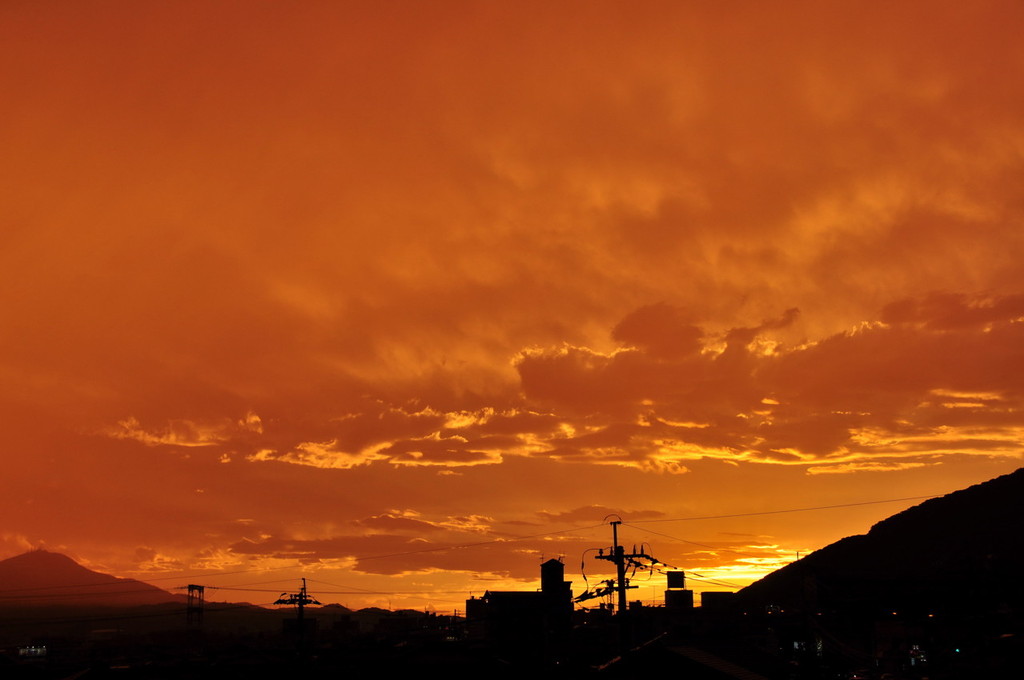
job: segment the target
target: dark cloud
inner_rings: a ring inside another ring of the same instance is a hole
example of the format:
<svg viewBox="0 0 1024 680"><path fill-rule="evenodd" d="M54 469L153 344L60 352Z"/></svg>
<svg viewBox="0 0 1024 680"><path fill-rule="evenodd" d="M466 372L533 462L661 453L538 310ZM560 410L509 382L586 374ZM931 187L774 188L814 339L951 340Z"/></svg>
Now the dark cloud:
<svg viewBox="0 0 1024 680"><path fill-rule="evenodd" d="M687 322L682 311L661 303L639 308L628 315L613 328L612 337L621 343L642 348L647 353L658 358L676 358L697 353L702 347L701 339L704 333L700 327Z"/></svg>
<svg viewBox="0 0 1024 680"><path fill-rule="evenodd" d="M544 511L537 513L541 519L551 522L563 522L592 523L596 517L606 518L614 514L623 520L634 521L644 519L652 519L663 517L665 513L655 510L627 510L597 505L592 505L559 512Z"/></svg>
<svg viewBox="0 0 1024 680"><path fill-rule="evenodd" d="M388 533L406 531L428 532L437 528L431 523L411 517L389 513L386 513L354 521L355 525L369 529Z"/></svg>
<svg viewBox="0 0 1024 680"><path fill-rule="evenodd" d="M920 301L910 300L887 306L882 315L891 325L870 325L807 345L789 347L764 344L767 333L788 327L798 315L795 309L755 327L731 329L724 334L724 349L668 360L661 351L630 350L606 355L576 347L523 355L518 363L527 397L569 413L591 412L591 418L570 420L582 431L552 441L547 454L564 459L623 464L661 458L685 460L705 455L727 459L802 464L832 459L915 452L984 451L1005 447L1005 437L1017 424L1009 413L1021 393L1018 377L999 368L1024 363L1018 296L989 297L932 295ZM926 429L934 434L949 426L989 431L985 438L966 434L958 446L943 435L905 446L894 443L923 433L905 432L904 422L928 422ZM960 404L934 403L946 391L966 393ZM691 421L687 426L670 424L678 418ZM979 400L970 401L970 393L979 393Z"/></svg>
<svg viewBox="0 0 1024 680"><path fill-rule="evenodd" d="M977 329L991 324L1018 321L1024 318L1024 295L1019 294L993 297L973 296L962 293L932 293L922 299L904 299L886 305L881 314L881 321L890 324L919 324L930 330L960 330Z"/></svg>
<svg viewBox="0 0 1024 680"><path fill-rule="evenodd" d="M537 578L541 556L556 556L567 551L578 554L591 544L576 537L568 537L557 541L517 540L511 543L500 538L477 537L473 539L440 541L388 534L372 534L364 536L343 536L313 540L294 540L270 538L255 542L239 542L230 547L234 553L262 558L301 559L310 562L344 559L354 561L354 571L375 574L397 574L438 570L487 574L492 573L520 579Z"/></svg>
<svg viewBox="0 0 1024 680"><path fill-rule="evenodd" d="M791 4L642 2L624 12L618 3L478 3L466 8L311 2L296 10L242 2L0 3L0 91L5 93L0 240L0 425L5 466L0 485L4 545L69 545L123 555L118 564L141 565L134 548L145 545L151 568L177 561L223 564L268 540L263 556L363 555L402 548L418 537L439 546L448 517L505 516L495 535L511 535L514 522L538 522L538 508L678 508L695 496L716 507L770 498L874 491L879 478L946 488L1020 461L1024 245L1021 3L1008 0L915 3L797 2ZM360 529L386 534L357 549L327 542ZM495 545L471 567L503 569L510 545ZM400 567L459 569L459 559L408 558ZM535 574L531 559L515 553L516 573ZM823 477L808 485L807 472L874 472Z"/></svg>

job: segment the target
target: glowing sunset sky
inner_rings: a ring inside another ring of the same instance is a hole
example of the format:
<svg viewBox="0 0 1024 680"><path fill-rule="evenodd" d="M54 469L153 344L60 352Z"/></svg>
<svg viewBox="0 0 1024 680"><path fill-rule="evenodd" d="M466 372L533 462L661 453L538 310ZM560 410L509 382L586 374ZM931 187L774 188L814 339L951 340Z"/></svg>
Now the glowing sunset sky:
<svg viewBox="0 0 1024 680"><path fill-rule="evenodd" d="M0 559L39 546L67 553L93 568L170 587L190 582L232 586L307 576L321 580L322 601L452 609L472 591L535 587L541 558L563 555L578 594L583 551L611 543L605 515L622 515L622 537L674 565L735 583L870 525L914 502L730 519L640 523L947 493L1018 468L1024 444L1024 3L1005 2L177 2L0 2ZM274 594L221 592L211 598L273 601ZM635 592L646 600L663 588L655 578ZM586 557L588 578L603 566Z"/></svg>

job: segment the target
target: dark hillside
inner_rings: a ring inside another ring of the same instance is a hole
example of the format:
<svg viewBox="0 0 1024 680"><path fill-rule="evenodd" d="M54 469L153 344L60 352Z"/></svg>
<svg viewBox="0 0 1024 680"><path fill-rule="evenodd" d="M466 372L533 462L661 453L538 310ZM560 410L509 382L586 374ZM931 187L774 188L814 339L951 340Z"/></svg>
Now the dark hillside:
<svg viewBox="0 0 1024 680"><path fill-rule="evenodd" d="M1022 587L1018 576L1024 561L1024 467L1016 472L925 502L877 523L866 535L848 537L811 554L740 591L740 597L749 606L775 604L786 607L828 609L926 608L939 610L1021 611Z"/></svg>

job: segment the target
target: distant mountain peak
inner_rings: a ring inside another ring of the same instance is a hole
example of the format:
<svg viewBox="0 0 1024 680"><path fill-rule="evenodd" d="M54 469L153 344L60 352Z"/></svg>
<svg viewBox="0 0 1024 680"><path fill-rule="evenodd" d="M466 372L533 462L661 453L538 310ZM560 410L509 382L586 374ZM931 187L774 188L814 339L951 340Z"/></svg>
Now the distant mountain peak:
<svg viewBox="0 0 1024 680"><path fill-rule="evenodd" d="M4 560L0 562L0 564L23 564L46 565L69 565L82 569L87 569L72 558L62 553L50 551L44 548L40 547Z"/></svg>
<svg viewBox="0 0 1024 680"><path fill-rule="evenodd" d="M181 601L182 597L134 579L124 579L89 569L64 554L41 549L31 551L0 561L0 606L87 605L130 606Z"/></svg>

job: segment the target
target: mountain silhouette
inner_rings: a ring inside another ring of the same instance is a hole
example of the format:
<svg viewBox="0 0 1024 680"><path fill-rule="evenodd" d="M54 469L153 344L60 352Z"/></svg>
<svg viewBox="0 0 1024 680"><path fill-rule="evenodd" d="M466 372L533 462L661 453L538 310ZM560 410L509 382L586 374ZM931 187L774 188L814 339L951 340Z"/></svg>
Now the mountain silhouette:
<svg viewBox="0 0 1024 680"><path fill-rule="evenodd" d="M1024 558L1024 467L1010 474L919 504L875 524L866 535L847 537L777 571L741 590L738 595L747 606L775 605L800 609L877 610L908 608L920 611L1021 612L1024 594L1018 572Z"/></svg>
<svg viewBox="0 0 1024 680"><path fill-rule="evenodd" d="M91 570L62 554L41 550L34 550L0 562L0 607L77 606L100 606L121 607L185 602L184 596L176 595L151 585L132 579L123 579Z"/></svg>

